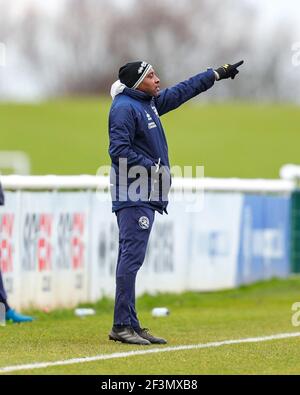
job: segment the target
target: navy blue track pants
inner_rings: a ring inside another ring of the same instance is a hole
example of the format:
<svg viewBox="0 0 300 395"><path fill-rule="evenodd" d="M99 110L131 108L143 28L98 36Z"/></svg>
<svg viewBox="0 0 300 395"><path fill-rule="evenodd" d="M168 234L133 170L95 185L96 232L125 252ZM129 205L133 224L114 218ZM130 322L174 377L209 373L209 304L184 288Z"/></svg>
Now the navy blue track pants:
<svg viewBox="0 0 300 395"><path fill-rule="evenodd" d="M114 315L114 325L123 325L130 326L136 329L140 328L135 307L135 282L137 273L143 263L145 257L147 246L155 215L155 210L145 207L136 206L121 209L116 212L119 231L119 249L116 273L116 289Z"/></svg>

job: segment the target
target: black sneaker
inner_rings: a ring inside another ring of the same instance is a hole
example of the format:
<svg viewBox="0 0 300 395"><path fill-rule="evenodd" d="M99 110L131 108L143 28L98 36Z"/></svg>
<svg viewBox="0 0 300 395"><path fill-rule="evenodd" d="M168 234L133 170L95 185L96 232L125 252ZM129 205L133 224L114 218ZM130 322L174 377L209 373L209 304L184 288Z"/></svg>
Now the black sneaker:
<svg viewBox="0 0 300 395"><path fill-rule="evenodd" d="M149 341L150 343L155 344L167 344L167 342L165 339L161 338L155 337L150 333L148 328L140 328L142 329L137 329L136 332L139 336Z"/></svg>
<svg viewBox="0 0 300 395"><path fill-rule="evenodd" d="M135 332L133 328L129 327L124 327L122 328L112 328L112 329L109 335L109 340L119 341L123 343L135 344L144 345L149 345L152 343L151 342L144 338L140 336Z"/></svg>

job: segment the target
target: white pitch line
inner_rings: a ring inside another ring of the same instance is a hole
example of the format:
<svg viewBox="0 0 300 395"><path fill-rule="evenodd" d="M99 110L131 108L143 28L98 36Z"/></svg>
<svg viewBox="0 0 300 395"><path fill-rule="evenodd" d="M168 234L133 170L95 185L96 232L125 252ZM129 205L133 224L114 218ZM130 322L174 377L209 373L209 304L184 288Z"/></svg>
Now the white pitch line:
<svg viewBox="0 0 300 395"><path fill-rule="evenodd" d="M74 364L119 358L129 357L139 355L177 351L208 348L234 344L251 343L268 341L296 337L300 337L300 332L293 332L291 333L284 333L261 337L257 337L249 338L228 340L198 344L174 346L175 347L153 348L153 349L124 352L109 354L103 354L90 357L75 358L66 360L51 362L46 362L9 366L0 368L0 373L14 372L16 371L38 369L56 366L60 366Z"/></svg>

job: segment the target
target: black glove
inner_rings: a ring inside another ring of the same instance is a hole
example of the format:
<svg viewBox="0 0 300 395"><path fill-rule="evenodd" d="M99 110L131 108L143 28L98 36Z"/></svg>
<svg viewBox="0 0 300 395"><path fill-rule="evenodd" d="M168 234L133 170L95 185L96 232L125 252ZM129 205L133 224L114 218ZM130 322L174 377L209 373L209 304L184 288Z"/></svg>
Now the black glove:
<svg viewBox="0 0 300 395"><path fill-rule="evenodd" d="M235 76L240 72L236 69L240 66L245 62L242 60L232 65L228 64L226 64L223 66L215 70L216 75L216 79L219 80L230 78L234 80Z"/></svg>

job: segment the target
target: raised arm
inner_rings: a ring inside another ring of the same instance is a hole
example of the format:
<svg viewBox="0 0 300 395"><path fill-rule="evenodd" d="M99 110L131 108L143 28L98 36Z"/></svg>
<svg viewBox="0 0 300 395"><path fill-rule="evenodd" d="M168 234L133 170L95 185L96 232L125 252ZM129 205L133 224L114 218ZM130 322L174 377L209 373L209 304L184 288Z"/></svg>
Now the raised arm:
<svg viewBox="0 0 300 395"><path fill-rule="evenodd" d="M209 69L205 72L203 72L192 77L185 81L181 82L173 87L162 90L158 96L154 99L157 110L160 116L177 108L182 104L201 93L205 91L213 86L216 79L215 73L213 69Z"/></svg>

